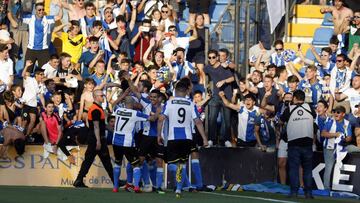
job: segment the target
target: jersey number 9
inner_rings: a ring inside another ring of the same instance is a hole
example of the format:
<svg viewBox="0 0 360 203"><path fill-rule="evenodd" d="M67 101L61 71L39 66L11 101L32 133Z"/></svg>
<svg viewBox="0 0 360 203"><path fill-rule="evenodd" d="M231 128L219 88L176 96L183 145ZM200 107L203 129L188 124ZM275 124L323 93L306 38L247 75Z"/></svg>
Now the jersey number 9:
<svg viewBox="0 0 360 203"><path fill-rule="evenodd" d="M186 112L184 108L180 108L178 111L178 116L181 118L177 121L181 124L184 123L186 115Z"/></svg>

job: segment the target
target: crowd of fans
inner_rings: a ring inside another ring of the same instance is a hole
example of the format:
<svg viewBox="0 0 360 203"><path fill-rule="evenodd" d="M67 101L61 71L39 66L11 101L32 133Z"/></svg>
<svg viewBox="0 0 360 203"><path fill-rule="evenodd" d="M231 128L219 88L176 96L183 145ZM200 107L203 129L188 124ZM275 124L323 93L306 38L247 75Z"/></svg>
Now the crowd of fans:
<svg viewBox="0 0 360 203"><path fill-rule="evenodd" d="M311 60L302 55L301 43L296 51L284 49L284 42L277 40L272 48L266 49L261 42L250 49L249 65L252 71L245 77L241 77L235 72L236 67L227 49L209 50L205 56L205 29L210 22L209 15L209 1L189 1L190 11L189 26L185 33L189 33L189 37L178 37L179 1L142 1L107 0L105 6L99 7L98 0L93 3L82 0L74 0L72 4L61 1L51 1L52 15L45 15L45 5L41 2L9 0L8 4L1 4L2 17L0 35L0 119L2 123L1 135L4 139L0 157L6 157L7 145L14 144L19 155L25 151L25 143L44 143L44 148L50 152L55 152L60 148L72 164L75 159L65 147L69 145L84 144L86 140L89 108L94 102L93 91L102 90L106 100L101 104L107 115L106 138L111 145L115 124L114 110L124 106L123 100L129 95L139 102L133 107L139 110L144 108L136 94L140 93L145 98L155 92L160 104L173 97L176 83L181 80L189 84L188 96L195 104L202 120L208 119L207 142L199 137L198 145L236 147L258 147L261 151L268 152L278 149L279 174L281 183L286 184L287 135L284 124L280 120L283 112L292 101L292 93L297 89L305 92L306 100L317 112L316 122L317 126L314 142L314 150L324 151L325 160L327 166L325 186L330 188L329 179L334 158L330 155L334 147L334 138L343 134L350 151L360 151L360 47L360 12L344 7L342 0L334 0L334 6L322 7L321 12L331 12L333 16L335 35L330 40L329 46L321 49L321 53L317 53L315 47L311 48L316 60ZM21 57L25 60L21 77L15 77L14 66ZM53 36L61 40L61 53L54 48ZM299 71L296 64L301 64L306 73ZM210 79L212 85L205 84L206 74ZM204 113L208 105L208 114ZM65 18L63 13L69 13ZM141 15L146 16L141 20Z"/></svg>

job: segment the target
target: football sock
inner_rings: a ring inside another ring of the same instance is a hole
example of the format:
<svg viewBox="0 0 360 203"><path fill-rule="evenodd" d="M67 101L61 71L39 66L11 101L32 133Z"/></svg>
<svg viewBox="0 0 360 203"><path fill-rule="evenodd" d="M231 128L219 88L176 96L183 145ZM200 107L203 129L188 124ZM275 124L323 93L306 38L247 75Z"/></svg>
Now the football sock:
<svg viewBox="0 0 360 203"><path fill-rule="evenodd" d="M174 164L168 164L168 169L173 178L174 182L175 184L176 182L176 172L177 166Z"/></svg>
<svg viewBox="0 0 360 203"><path fill-rule="evenodd" d="M157 174L157 170L156 161L154 161L150 163L152 164L150 165L148 165L149 175L153 186L157 185L156 184Z"/></svg>
<svg viewBox="0 0 360 203"><path fill-rule="evenodd" d="M134 181L134 185L135 187L139 187L139 184L141 176L141 171L139 167L135 167L133 170Z"/></svg>
<svg viewBox="0 0 360 203"><path fill-rule="evenodd" d="M157 168L156 173L156 188L161 188L163 180L164 170L163 168Z"/></svg>
<svg viewBox="0 0 360 203"><path fill-rule="evenodd" d="M126 167L127 177L127 183L132 184L133 182L133 169L130 163L128 163Z"/></svg>
<svg viewBox="0 0 360 203"><path fill-rule="evenodd" d="M177 190L181 191L185 181L187 179L186 170L186 166L182 164L179 164L178 167L182 167L181 175L181 179L180 182L176 182L176 190Z"/></svg>
<svg viewBox="0 0 360 203"><path fill-rule="evenodd" d="M114 188L118 188L119 186L119 179L121 171L120 166L116 164L115 165L113 169L114 183Z"/></svg>
<svg viewBox="0 0 360 203"><path fill-rule="evenodd" d="M148 166L146 162L145 161L141 167L140 166L143 181L144 183L144 185L148 185L150 184L149 173Z"/></svg>
<svg viewBox="0 0 360 203"><path fill-rule="evenodd" d="M195 180L195 184L197 188L199 188L203 187L202 175L199 161L198 159L193 159L192 161L191 159L191 164L193 175L194 173Z"/></svg>

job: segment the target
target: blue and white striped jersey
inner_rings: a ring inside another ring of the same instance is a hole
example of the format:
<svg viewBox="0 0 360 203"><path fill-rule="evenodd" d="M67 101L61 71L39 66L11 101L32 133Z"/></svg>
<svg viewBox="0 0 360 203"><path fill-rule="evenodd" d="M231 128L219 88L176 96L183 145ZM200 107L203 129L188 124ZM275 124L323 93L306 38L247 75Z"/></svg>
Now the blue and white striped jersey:
<svg viewBox="0 0 360 203"><path fill-rule="evenodd" d="M157 120L155 121L147 121L143 122L143 135L156 137L157 135ZM155 114L157 110L157 108L152 105L150 101L150 100L147 99L143 97L140 100L140 104L142 105L144 109L143 112L148 115L152 115L150 114L153 113Z"/></svg>
<svg viewBox="0 0 360 203"><path fill-rule="evenodd" d="M50 41L51 41L51 31L53 27L52 25L56 22L54 16L45 16L41 19L37 19L35 15L28 15L23 18L23 22L27 24L28 24L29 30L29 37L28 48L34 50L41 50L48 49Z"/></svg>
<svg viewBox="0 0 360 203"><path fill-rule="evenodd" d="M256 140L255 133L255 124L257 120L258 120L260 115L259 108L255 106L254 106L252 110L248 110L246 107L242 106L239 111L238 114L238 138L245 142L249 142L254 141Z"/></svg>
<svg viewBox="0 0 360 203"><path fill-rule="evenodd" d="M199 118L199 114L196 107L194 103L186 98L176 97L171 100L167 101L164 107L162 114L168 117L169 123L169 129L168 140L186 140L184 139L192 140L192 123L194 119Z"/></svg>
<svg viewBox="0 0 360 203"><path fill-rule="evenodd" d="M350 125L349 121L344 119L342 122L339 122L332 118L330 118L325 125L323 129L323 131L329 132L332 133L336 133L338 132L345 136L345 137L352 136L351 123ZM335 139L337 138L325 138L324 142L323 143L323 147L326 149L334 149L335 147Z"/></svg>
<svg viewBox="0 0 360 203"><path fill-rule="evenodd" d="M136 122L141 121L146 121L149 117L149 116L139 111L124 108L120 108L116 110L115 115L116 116L114 134L112 143L114 145L126 147L135 147L135 142L134 138L135 130L135 126Z"/></svg>

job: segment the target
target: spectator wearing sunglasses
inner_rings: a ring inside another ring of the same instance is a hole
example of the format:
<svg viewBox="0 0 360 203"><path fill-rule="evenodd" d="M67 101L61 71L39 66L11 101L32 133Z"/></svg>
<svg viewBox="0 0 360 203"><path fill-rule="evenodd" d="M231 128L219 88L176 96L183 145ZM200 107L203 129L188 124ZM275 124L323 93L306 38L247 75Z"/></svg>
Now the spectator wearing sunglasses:
<svg viewBox="0 0 360 203"><path fill-rule="evenodd" d="M232 147L230 140L231 138L230 127L231 121L230 123L231 109L226 107L219 95L220 90L224 92L224 96L227 100L231 100L232 96L232 87L231 85L234 80L234 77L231 71L222 67L219 61L219 53L215 50L210 50L208 53L208 58L209 64L204 69L205 74L209 75L211 80L213 83L213 89L211 90L214 96L212 100L210 100L209 105L210 110L209 119L209 128L208 132L209 142L209 146L216 144L217 138L217 118L220 111L222 114L222 125L225 125L220 140L224 141L226 147Z"/></svg>
<svg viewBox="0 0 360 203"><path fill-rule="evenodd" d="M28 24L29 30L29 35L27 49L25 56L25 61L30 59L33 63L30 69L32 73L33 65L37 60L39 68L48 62L49 58L49 46L50 42L52 25L57 21L62 18L62 9L57 16L45 16L44 3L35 3L35 14L26 16L23 19L23 23Z"/></svg>
<svg viewBox="0 0 360 203"><path fill-rule="evenodd" d="M284 44L282 40L276 40L274 44L275 50L275 52L271 54L270 59L270 64L275 64L277 66L282 66L286 65L285 60L283 56L284 46Z"/></svg>
<svg viewBox="0 0 360 203"><path fill-rule="evenodd" d="M330 84L330 90L334 96L334 94L337 91L343 92L350 87L350 83L352 74L352 71L349 69L350 68L345 66L346 55L342 54L338 54L336 60L336 65L332 70L330 74L331 75Z"/></svg>
<svg viewBox="0 0 360 203"><path fill-rule="evenodd" d="M325 138L323 148L324 146L324 156L325 166L324 181L324 185L325 189L330 189L330 184L331 174L332 168L335 162L334 154L335 144L335 139L343 135L345 136L344 141L347 143L351 142L352 138L352 127L348 120L344 119L346 110L344 106L337 106L333 111L333 118L328 121L325 125L324 129L321 133L321 136Z"/></svg>

